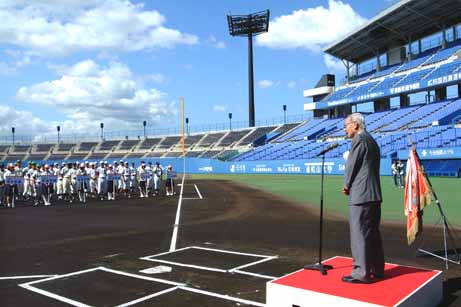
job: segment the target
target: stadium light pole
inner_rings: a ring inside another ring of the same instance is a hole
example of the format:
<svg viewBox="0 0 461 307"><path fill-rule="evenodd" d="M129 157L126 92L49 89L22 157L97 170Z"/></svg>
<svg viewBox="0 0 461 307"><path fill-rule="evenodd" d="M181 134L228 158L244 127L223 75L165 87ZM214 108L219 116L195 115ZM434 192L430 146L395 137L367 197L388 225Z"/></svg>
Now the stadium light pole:
<svg viewBox="0 0 461 307"><path fill-rule="evenodd" d="M144 138L146 138L146 131L147 121L144 120L143 123L144 134Z"/></svg>
<svg viewBox="0 0 461 307"><path fill-rule="evenodd" d="M231 36L248 36L248 75L249 97L249 126L254 128L255 124L254 90L253 71L253 36L263 33L268 31L269 23L269 18L270 12L268 10L263 11L247 15L227 15L227 19L229 28L229 32Z"/></svg>
<svg viewBox="0 0 461 307"><path fill-rule="evenodd" d="M59 146L60 143L60 127L58 124L57 129L57 142Z"/></svg>
<svg viewBox="0 0 461 307"><path fill-rule="evenodd" d="M287 106L285 105L283 105L284 117L284 124L286 124L286 116Z"/></svg>
<svg viewBox="0 0 461 307"><path fill-rule="evenodd" d="M15 144L15 127L13 127L11 128L12 134L12 141L14 147Z"/></svg>
<svg viewBox="0 0 461 307"><path fill-rule="evenodd" d="M101 135L101 140L105 139L104 138L104 131L103 133L104 127L104 123L102 122L100 123Z"/></svg>
<svg viewBox="0 0 461 307"><path fill-rule="evenodd" d="M185 118L186 128L186 134L188 137L189 133L189 118L187 117Z"/></svg>
<svg viewBox="0 0 461 307"><path fill-rule="evenodd" d="M231 132L232 128L232 122L231 124L232 120L232 113L228 113L229 121L229 129Z"/></svg>

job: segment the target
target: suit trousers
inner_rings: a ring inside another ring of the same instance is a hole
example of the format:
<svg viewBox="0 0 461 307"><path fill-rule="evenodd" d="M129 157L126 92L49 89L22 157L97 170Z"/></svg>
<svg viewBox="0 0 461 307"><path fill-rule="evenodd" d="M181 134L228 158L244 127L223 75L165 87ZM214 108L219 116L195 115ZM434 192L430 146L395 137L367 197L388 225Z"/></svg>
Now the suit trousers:
<svg viewBox="0 0 461 307"><path fill-rule="evenodd" d="M357 205L349 205L349 215L351 250L354 262L354 266L350 276L360 280L369 280L371 274L379 275L383 275L384 271L384 256L380 231L381 207L381 202L374 202Z"/></svg>

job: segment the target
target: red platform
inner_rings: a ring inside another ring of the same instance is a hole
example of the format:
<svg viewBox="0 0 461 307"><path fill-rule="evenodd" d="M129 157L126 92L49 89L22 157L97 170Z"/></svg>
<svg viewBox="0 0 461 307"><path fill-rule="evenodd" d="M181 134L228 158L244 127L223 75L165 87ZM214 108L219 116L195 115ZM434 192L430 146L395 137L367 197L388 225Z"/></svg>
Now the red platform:
<svg viewBox="0 0 461 307"><path fill-rule="evenodd" d="M436 306L443 299L442 284L443 280L441 271L431 270L392 264L385 264L385 279L369 284L361 284L345 283L340 280L342 276L350 275L352 267L352 259L347 257L335 257L322 263L332 265L333 269L328 271L328 275L321 275L318 271L306 270L301 270L267 283L267 306L281 307L286 306L290 307L319 306L360 306Z"/></svg>

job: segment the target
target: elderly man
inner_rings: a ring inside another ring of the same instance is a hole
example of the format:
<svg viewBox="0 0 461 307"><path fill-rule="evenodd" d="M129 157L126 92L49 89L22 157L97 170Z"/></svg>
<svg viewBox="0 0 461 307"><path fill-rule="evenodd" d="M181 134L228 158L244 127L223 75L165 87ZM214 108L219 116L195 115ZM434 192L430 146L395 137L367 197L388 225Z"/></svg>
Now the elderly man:
<svg viewBox="0 0 461 307"><path fill-rule="evenodd" d="M343 276L341 281L353 283L370 283L375 279L384 277L384 257L380 232L381 205L382 199L380 179L380 150L377 143L365 129L365 123L363 115L359 113L355 113L348 116L345 121L345 130L348 138L352 139L351 149L346 163L343 193L349 196L349 218L351 250L354 261L354 265L350 276Z"/></svg>

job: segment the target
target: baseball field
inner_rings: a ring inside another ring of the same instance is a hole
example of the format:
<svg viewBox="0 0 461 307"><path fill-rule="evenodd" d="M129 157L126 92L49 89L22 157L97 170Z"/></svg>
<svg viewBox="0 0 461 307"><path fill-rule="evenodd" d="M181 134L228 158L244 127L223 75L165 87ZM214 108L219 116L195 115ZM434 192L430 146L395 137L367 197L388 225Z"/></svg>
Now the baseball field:
<svg viewBox="0 0 461 307"><path fill-rule="evenodd" d="M178 186L174 197L118 198L114 201L91 201L85 205L81 204L56 203L48 207L33 207L26 203L17 205L17 209L0 209L0 306L7 306L201 306L265 306L265 284L271 279L282 276L317 261L318 208L319 178L303 176L235 176L187 176L182 187ZM407 246L402 207L402 190L393 187L390 178L383 178L385 205L382 233L387 262L444 270L444 306L459 306L461 302L461 265L451 264L446 271L443 262L433 257L416 255L416 249L423 244L426 249L440 251L443 240L441 228L432 226L429 216L436 219L435 206L427 209L424 234L413 246ZM344 214L346 209L345 197L340 193L341 177L326 177L326 209L324 257L350 256L348 223ZM451 222L459 222L459 207L455 209L459 180L433 179Z"/></svg>

